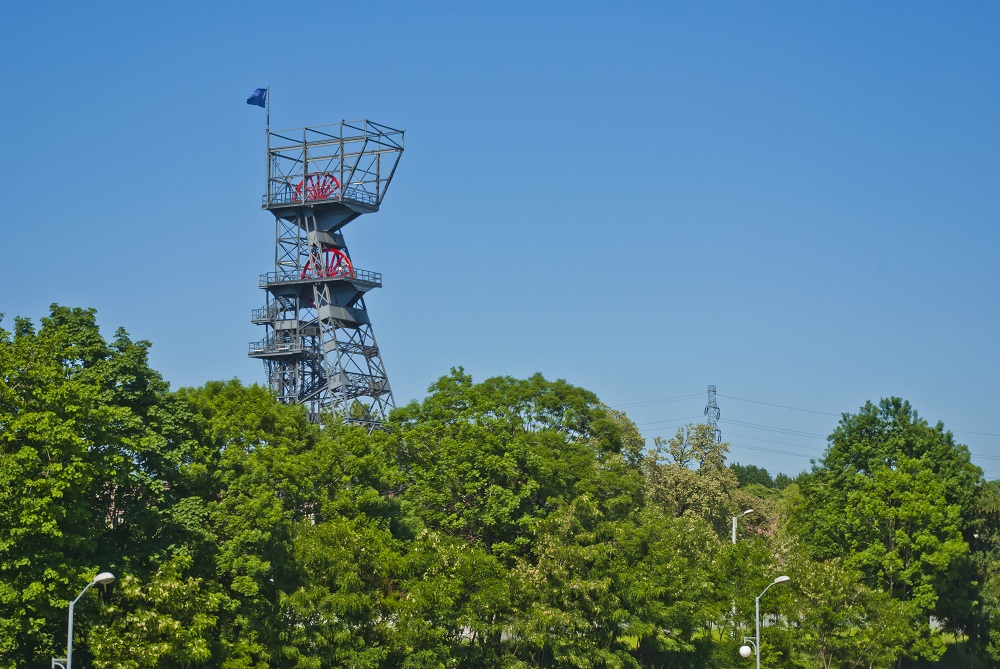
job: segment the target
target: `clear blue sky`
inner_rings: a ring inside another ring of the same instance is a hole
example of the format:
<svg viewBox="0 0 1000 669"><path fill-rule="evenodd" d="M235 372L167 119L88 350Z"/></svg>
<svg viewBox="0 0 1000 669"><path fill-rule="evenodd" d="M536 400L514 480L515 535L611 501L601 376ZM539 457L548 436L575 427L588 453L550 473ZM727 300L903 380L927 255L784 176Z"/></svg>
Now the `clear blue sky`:
<svg viewBox="0 0 1000 669"><path fill-rule="evenodd" d="M406 130L406 149L381 211L349 225L345 233L357 266L383 272L384 286L367 303L398 404L422 397L431 381L460 364L476 377L541 373L592 389L609 405L625 407L650 439L702 414L706 384L717 384L723 431L737 461L795 474L820 455L838 414L889 394L908 398L923 416L956 431L990 478L1000 478L998 261L1000 206L1000 4L984 2L578 2L429 0L422 2L338 2L2 3L0 13L3 223L0 256L5 273L0 312L39 318L51 302L96 308L109 337L117 325L153 343L152 362L175 387L234 377L262 383L264 367L246 357L247 344L264 334L248 318L264 301L256 276L273 268L273 218L262 210L264 112L243 102L257 86L272 85L272 128L367 118ZM824 412L806 413L745 400Z"/></svg>

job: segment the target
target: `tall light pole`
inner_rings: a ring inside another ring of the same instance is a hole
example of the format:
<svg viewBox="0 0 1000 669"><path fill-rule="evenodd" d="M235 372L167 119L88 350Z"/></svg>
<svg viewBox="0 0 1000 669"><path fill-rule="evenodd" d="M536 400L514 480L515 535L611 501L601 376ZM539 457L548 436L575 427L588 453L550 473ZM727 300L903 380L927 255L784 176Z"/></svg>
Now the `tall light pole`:
<svg viewBox="0 0 1000 669"><path fill-rule="evenodd" d="M737 542L737 522L739 518L747 515L754 512L754 509L747 509L741 514L737 516L732 517L732 543L735 545Z"/></svg>
<svg viewBox="0 0 1000 669"><path fill-rule="evenodd" d="M783 583L790 581L790 576L782 575L775 578L755 599L755 612L756 616L755 637L744 637L744 644L752 643L756 654L756 669L760 669L760 610L759 603L761 598L772 585ZM746 645L742 645L739 651L741 656L745 658L750 656L751 648Z"/></svg>
<svg viewBox="0 0 1000 669"><path fill-rule="evenodd" d="M740 514L732 517L732 542L735 547L737 541L737 524L739 518L754 512L752 508L744 511ZM735 637L736 631L736 610L735 597L732 602L732 607L731 611L734 628L733 629L733 634Z"/></svg>
<svg viewBox="0 0 1000 669"><path fill-rule="evenodd" d="M91 587L96 584L109 584L115 580L115 576L109 572L102 572L95 576L91 582L86 585L76 598L69 603L67 653L66 658L52 658L52 669L54 669L58 666L64 669L72 669L73 629L75 604L87 591Z"/></svg>

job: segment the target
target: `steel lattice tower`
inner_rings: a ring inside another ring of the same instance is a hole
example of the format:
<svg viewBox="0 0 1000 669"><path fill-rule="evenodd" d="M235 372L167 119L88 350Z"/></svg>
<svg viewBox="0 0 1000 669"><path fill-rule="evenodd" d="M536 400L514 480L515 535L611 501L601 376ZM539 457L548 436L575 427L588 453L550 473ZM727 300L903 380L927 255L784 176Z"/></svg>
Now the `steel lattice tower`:
<svg viewBox="0 0 1000 669"><path fill-rule="evenodd" d="M713 429L717 443L721 441L721 431L718 427L718 423L721 413L716 401L716 385L708 385L707 390L708 398L704 413L707 418L708 425Z"/></svg>
<svg viewBox="0 0 1000 669"><path fill-rule="evenodd" d="M391 389L363 298L368 291L382 286L381 274L354 266L341 230L360 215L377 212L403 152L403 131L364 120L337 124L267 132L267 183L262 206L275 216L275 271L260 275L259 286L267 293L264 307L252 311L252 322L265 327L265 338L250 344L249 356L264 361L269 385L281 402L308 404L311 419L318 420L323 409L330 409L348 421L377 428L394 406Z"/></svg>

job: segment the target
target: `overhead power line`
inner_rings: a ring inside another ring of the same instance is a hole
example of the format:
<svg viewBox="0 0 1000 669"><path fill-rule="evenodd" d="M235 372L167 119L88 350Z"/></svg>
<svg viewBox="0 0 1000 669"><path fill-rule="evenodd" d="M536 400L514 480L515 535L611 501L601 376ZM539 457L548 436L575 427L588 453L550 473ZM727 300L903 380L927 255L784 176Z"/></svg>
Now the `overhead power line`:
<svg viewBox="0 0 1000 669"><path fill-rule="evenodd" d="M823 450L812 446L787 442L776 441L745 435L732 434L733 437L752 440L781 445L791 446L814 451L818 451Z"/></svg>
<svg viewBox="0 0 1000 669"><path fill-rule="evenodd" d="M655 400L649 400L623 404L612 406L616 409L632 408L679 401L696 398L702 396L702 393L696 393L687 395L661 399Z"/></svg>
<svg viewBox="0 0 1000 669"><path fill-rule="evenodd" d="M756 451L805 458L812 458L816 456L780 450L778 449L773 449L738 443L730 443L731 446L737 446L741 448Z"/></svg>
<svg viewBox="0 0 1000 669"><path fill-rule="evenodd" d="M719 418L730 424L775 433L814 439L828 440L827 435L741 421ZM827 412L733 396L717 393L717 397L724 397L728 399L807 413L840 418L842 414ZM655 400L643 401L618 405L613 408L637 408L692 399L703 395L701 392ZM641 423L636 426L664 425L664 428L653 428L653 432L666 428L666 424L699 419L703 416L690 416L688 417ZM815 457L812 456L730 442L731 445L753 450L800 457ZM1000 437L1000 433L951 429L951 433L993 437ZM811 448L807 446L774 441L741 435L732 435L740 438L804 448ZM1000 460L999 455L988 455L970 451L971 455L979 459L988 460ZM996 474L993 472L984 472L988 477Z"/></svg>
<svg viewBox="0 0 1000 669"><path fill-rule="evenodd" d="M821 434L783 428L752 423L730 419L723 419L723 422L750 428L779 433L826 440L826 436Z"/></svg>
<svg viewBox="0 0 1000 669"><path fill-rule="evenodd" d="M721 394L718 395L721 397L725 397L729 399L770 406L792 410L823 415L831 416L839 418L841 414L832 413L808 409L799 408L790 406L766 402L754 400Z"/></svg>
<svg viewBox="0 0 1000 669"><path fill-rule="evenodd" d="M666 423L677 422L701 418L701 416L691 416L685 417L672 419L668 419L636 424L638 428L638 426L642 426L659 424Z"/></svg>

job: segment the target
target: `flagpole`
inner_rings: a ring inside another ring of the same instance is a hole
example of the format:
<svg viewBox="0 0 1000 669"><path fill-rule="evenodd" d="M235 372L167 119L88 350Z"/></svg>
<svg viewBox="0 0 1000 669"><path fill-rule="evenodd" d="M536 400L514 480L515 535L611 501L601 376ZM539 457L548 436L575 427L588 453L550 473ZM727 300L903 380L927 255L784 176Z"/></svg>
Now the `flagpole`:
<svg viewBox="0 0 1000 669"><path fill-rule="evenodd" d="M271 165L270 154L270 137L269 128L270 106L270 86L268 85L265 99L266 103L266 140L265 145L266 158L265 162L266 168L266 186L265 195L266 200L270 205L270 188L271 184L270 179L270 169Z"/></svg>

